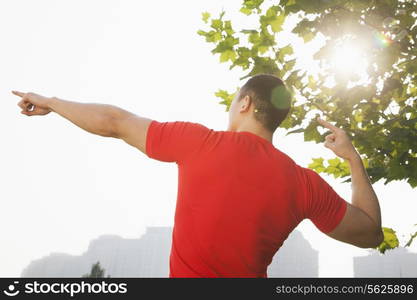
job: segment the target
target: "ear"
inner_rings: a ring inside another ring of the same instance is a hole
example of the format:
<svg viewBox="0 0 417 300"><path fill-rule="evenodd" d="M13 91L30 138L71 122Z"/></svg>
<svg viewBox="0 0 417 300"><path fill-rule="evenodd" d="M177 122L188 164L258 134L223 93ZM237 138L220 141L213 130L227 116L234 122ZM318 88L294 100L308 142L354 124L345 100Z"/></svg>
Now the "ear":
<svg viewBox="0 0 417 300"><path fill-rule="evenodd" d="M249 111L249 108L252 101L251 97L249 95L245 95L239 102L239 112L245 112Z"/></svg>

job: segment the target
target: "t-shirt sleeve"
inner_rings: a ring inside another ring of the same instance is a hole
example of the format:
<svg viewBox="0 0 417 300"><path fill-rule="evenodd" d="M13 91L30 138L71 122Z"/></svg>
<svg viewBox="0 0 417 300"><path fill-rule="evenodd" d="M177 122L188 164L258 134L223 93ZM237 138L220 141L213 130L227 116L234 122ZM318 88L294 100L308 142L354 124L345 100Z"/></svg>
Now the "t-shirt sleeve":
<svg viewBox="0 0 417 300"><path fill-rule="evenodd" d="M307 168L302 168L304 169L306 189L304 207L304 216L312 221L317 228L324 233L327 233L333 230L341 221L345 214L348 203L334 191L334 190L319 174L312 170Z"/></svg>
<svg viewBox="0 0 417 300"><path fill-rule="evenodd" d="M212 130L201 124L197 123L183 121L165 122L159 122L153 119L148 128L146 140L146 155L151 158L165 162L172 162L181 163L200 149L203 144Z"/></svg>

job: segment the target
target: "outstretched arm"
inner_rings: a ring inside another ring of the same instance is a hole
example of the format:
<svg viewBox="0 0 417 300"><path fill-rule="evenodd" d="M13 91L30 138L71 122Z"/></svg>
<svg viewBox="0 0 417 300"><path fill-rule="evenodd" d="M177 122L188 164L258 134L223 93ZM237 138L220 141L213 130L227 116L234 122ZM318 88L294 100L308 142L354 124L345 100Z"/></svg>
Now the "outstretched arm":
<svg viewBox="0 0 417 300"><path fill-rule="evenodd" d="M113 105L94 103L82 103L65 100L54 97L46 97L33 93L25 93L17 91L11 91L16 95L22 98L18 105L22 109L21 113L28 116L45 115L51 112L57 113L79 127L91 133L107 137L113 137L122 139L129 144L137 148L141 151L146 154L146 135L149 124L152 120L147 118L141 117Z"/></svg>
<svg viewBox="0 0 417 300"><path fill-rule="evenodd" d="M332 133L326 136L325 146L330 149L338 156L348 161L351 171L352 193L352 204L348 204L345 216L340 223L332 232L328 233L330 237L364 248L375 247L382 243L384 238L381 226L381 214L378 199L373 189L361 159L346 133L341 129L319 118L318 122L324 127L328 128Z"/></svg>

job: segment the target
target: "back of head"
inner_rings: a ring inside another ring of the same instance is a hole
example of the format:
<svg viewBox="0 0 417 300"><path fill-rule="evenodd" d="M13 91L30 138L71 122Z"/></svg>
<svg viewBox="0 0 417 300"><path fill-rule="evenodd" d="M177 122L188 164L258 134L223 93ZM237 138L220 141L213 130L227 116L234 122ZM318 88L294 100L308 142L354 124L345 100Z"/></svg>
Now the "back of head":
<svg viewBox="0 0 417 300"><path fill-rule="evenodd" d="M291 95L280 78L270 74L259 74L250 78L241 88L239 92L239 100L247 95L251 97L254 105L254 118L258 121L267 129L273 133L286 117L290 109L291 103Z"/></svg>

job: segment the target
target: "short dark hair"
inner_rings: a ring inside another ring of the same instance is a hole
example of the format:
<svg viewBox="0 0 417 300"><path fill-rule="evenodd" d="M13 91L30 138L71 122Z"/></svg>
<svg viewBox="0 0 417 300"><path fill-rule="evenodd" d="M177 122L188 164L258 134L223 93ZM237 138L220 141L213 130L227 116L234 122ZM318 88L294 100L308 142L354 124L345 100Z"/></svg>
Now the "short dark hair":
<svg viewBox="0 0 417 300"><path fill-rule="evenodd" d="M254 103L254 118L261 123L264 127L273 133L286 117L290 109L291 103L291 96L284 83L281 79L276 76L269 74L259 74L250 78L240 89L238 100L241 100L244 96L249 95Z"/></svg>

